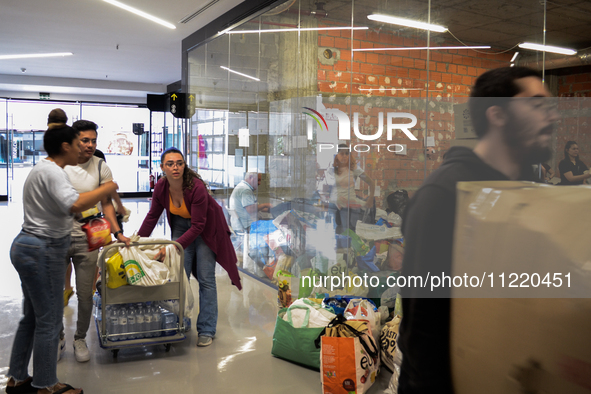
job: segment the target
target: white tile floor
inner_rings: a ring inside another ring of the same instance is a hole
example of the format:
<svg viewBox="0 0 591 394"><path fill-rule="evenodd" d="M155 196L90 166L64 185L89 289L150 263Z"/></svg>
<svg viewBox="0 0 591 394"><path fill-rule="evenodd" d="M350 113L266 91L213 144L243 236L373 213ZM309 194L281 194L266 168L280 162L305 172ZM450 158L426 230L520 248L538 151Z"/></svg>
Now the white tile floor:
<svg viewBox="0 0 591 394"><path fill-rule="evenodd" d="M174 344L168 354L162 346L149 346L119 351L117 359L113 358L110 351L100 348L94 323L90 327L87 337L92 359L86 363L77 363L73 353L72 344L76 318L77 300L74 296L64 311L67 342L66 354L58 364L58 376L60 380L84 389L85 393L161 393L168 392L191 393L321 393L319 372L301 367L271 356L272 338L277 311L276 290L246 275L242 275L243 290L239 291L231 285L224 270L218 269L218 290L219 318L216 338L211 346L204 348L196 347L197 336L194 327L184 342ZM21 292L19 278L9 260L9 248L22 223L22 206L18 203L0 203L0 216L3 229L0 241L0 368L0 389L4 389L7 381L6 377L13 338L21 313ZM124 200L125 205L132 210L130 221L125 227L127 235L138 228L149 208L148 199ZM380 393L386 389L391 375L385 370L369 392ZM169 229L162 221L154 231L153 236L169 237ZM198 284L193 277L191 283L194 294L198 295ZM193 315L193 324L198 313L197 303Z"/></svg>

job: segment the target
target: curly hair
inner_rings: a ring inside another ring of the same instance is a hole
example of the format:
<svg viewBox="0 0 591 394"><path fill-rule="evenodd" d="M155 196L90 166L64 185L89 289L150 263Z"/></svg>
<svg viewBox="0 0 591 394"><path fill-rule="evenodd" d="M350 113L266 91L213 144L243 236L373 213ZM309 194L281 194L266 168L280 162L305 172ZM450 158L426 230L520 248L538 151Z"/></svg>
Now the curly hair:
<svg viewBox="0 0 591 394"><path fill-rule="evenodd" d="M209 188L207 184L201 177L199 174L185 164L185 167L183 172L183 176L182 189L185 190L191 190L194 186L194 182L195 178L201 181L209 193ZM165 156L172 153L176 153L180 154L184 162L184 156L180 150L175 147L172 147L167 149L162 153L161 158L161 163L164 163Z"/></svg>

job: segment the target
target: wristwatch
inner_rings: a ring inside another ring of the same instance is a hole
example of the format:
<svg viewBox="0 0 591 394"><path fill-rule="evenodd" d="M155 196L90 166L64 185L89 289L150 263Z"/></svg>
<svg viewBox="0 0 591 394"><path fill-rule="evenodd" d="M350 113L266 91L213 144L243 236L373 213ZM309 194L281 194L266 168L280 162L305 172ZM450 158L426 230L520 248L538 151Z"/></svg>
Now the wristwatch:
<svg viewBox="0 0 591 394"><path fill-rule="evenodd" d="M114 233L113 234L116 239L117 239L119 234L123 234L124 233L120 230L118 231L117 231Z"/></svg>

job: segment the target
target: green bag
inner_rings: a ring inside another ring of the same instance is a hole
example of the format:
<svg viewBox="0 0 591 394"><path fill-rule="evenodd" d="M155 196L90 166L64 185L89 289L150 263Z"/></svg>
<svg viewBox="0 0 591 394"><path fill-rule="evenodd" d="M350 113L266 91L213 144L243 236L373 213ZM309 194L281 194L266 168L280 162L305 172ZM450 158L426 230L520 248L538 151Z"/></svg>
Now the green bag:
<svg viewBox="0 0 591 394"><path fill-rule="evenodd" d="M290 308L284 308L279 311L273 336L272 355L293 362L319 370L320 368L320 349L316 347L314 343L316 339L324 329L324 327L312 328L307 327L309 319L310 310L302 306L293 306ZM302 327L292 327L291 310L296 308L307 310ZM283 316L287 314L287 321L283 320Z"/></svg>

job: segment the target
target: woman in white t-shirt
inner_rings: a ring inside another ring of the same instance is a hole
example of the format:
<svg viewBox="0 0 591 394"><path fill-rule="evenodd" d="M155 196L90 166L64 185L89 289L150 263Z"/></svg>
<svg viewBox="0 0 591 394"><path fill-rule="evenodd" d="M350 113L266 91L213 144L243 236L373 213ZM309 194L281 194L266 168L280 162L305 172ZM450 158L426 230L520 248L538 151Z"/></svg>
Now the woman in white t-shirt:
<svg viewBox="0 0 591 394"><path fill-rule="evenodd" d="M333 161L336 191L336 204L339 210L337 217L340 215L340 225L344 231L348 227L350 211L359 212L374 206L374 200L375 184L373 180L367 176L363 170L358 167L355 159L350 153L350 147L345 144L339 144L339 150ZM356 195L355 182L358 177L369 185L369 196L365 201Z"/></svg>
<svg viewBox="0 0 591 394"><path fill-rule="evenodd" d="M10 251L11 262L20 276L23 293L23 314L14 339L7 376L6 393L49 393L80 394L82 390L57 382L57 357L59 334L62 325L64 276L66 267L64 260L70 244L73 213L85 211L118 189L114 182L107 182L94 190L80 194L75 190L63 168L67 165L77 165L80 150L78 132L65 124L50 125L44 136L44 147L49 156L36 164L25 181L23 193L24 222L21 230L12 244ZM28 366L33 354L33 378L28 373Z"/></svg>

